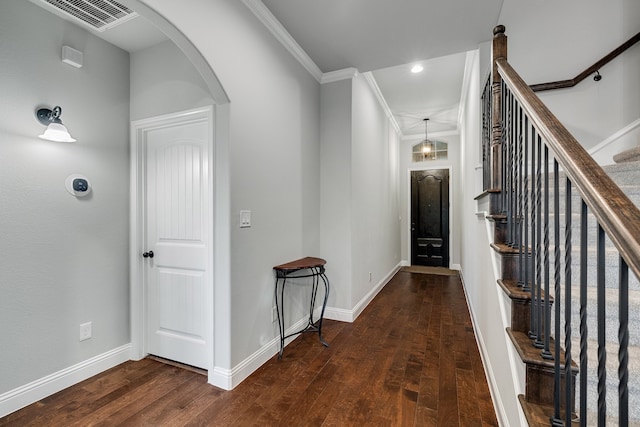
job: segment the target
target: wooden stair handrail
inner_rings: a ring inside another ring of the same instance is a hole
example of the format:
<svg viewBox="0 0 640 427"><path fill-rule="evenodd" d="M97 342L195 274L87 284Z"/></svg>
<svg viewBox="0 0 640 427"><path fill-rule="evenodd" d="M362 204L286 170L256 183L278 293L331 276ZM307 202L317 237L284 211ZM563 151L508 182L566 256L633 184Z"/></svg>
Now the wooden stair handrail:
<svg viewBox="0 0 640 427"><path fill-rule="evenodd" d="M640 40L640 32L634 36L582 72L572 79L551 82L536 84L530 86L534 92L573 87L585 79L590 75L600 70L604 66Z"/></svg>
<svg viewBox="0 0 640 427"><path fill-rule="evenodd" d="M535 127L553 153L556 159L578 191L631 270L640 278L640 211L561 123L503 57L496 59L496 66L503 80L517 99Z"/></svg>

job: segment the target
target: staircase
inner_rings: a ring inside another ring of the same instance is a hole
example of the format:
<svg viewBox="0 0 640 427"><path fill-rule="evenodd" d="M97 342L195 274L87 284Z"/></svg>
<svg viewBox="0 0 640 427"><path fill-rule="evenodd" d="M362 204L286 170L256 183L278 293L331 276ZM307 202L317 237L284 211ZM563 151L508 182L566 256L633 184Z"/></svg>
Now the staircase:
<svg viewBox="0 0 640 427"><path fill-rule="evenodd" d="M605 247L606 321L607 396L606 403L608 425L618 425L618 349L619 301L617 275L619 267L617 249L607 240ZM593 308L588 312L587 323L590 337L587 341L588 355L587 410L589 419L594 426L597 419L597 342L595 338L597 329L597 318L595 314L597 303L596 274L593 268L587 274L587 293L588 305ZM640 329L629 327L629 380L628 384L629 400L629 426L640 426ZM640 162L629 162L615 165L603 166L605 171L630 199L636 206L640 206ZM631 272L629 278L629 325L640 325L640 280ZM579 282L576 277L572 285L572 325L579 325ZM590 266L595 265L596 249L596 236L593 227L589 227L587 252ZM580 348L578 328L574 327L572 333L572 346L575 350ZM573 271L579 271L579 252L574 249L572 258L574 262L572 267ZM578 198L574 197L572 212L578 212ZM579 234L579 221L575 220L573 230L573 234ZM590 213L588 221L595 224L595 219ZM561 338L564 343L564 328ZM564 315L560 319L564 326ZM578 385L576 393L580 392ZM564 190L560 196L564 197Z"/></svg>
<svg viewBox="0 0 640 427"><path fill-rule="evenodd" d="M492 73L483 95L483 167L486 171L485 190L489 200L490 220L494 222L494 241L491 245L499 260L499 284L511 301L511 326L506 330L525 367L525 392L519 399L530 426L607 425L640 425L640 372L638 360L640 341L636 327L640 320L640 284L634 274L640 275L640 253L639 164L632 163L601 168L543 103L508 62L505 27L494 28ZM640 34L591 67L606 63L640 39ZM564 87L552 82L540 90Z"/></svg>
<svg viewBox="0 0 640 427"><path fill-rule="evenodd" d="M512 319L508 333L526 367L527 385L525 394L519 397L531 426L549 426L553 408L553 373L552 362L543 358L540 350L533 347L528 334L530 330L531 302L530 294L518 285L518 262L519 252L505 244L507 222L504 216L494 215L489 219L495 222L493 249L500 255L502 278L497 282L512 302ZM606 270L606 322L607 384L606 391L607 425L618 425L618 363L618 286L617 282L618 253L608 241L605 248ZM596 425L598 407L597 398L598 376L596 371L598 342L595 338L597 329L596 272L590 267L587 271L587 296L588 300L587 325L589 336L587 343L588 364L587 403L588 425ZM630 327L629 346L629 426L640 426L640 331ZM603 168L615 182L636 205L640 207L640 161L608 166ZM572 250L572 281L572 317L571 321L572 361L578 360L580 348L579 332L580 280L580 252L575 246ZM629 324L640 325L640 281L631 273L629 279ZM580 236L579 196L574 195L572 205L572 236ZM596 249L596 236L593 227L589 227L587 253L589 267L595 265ZM565 321L563 308L560 319L560 341L564 348L565 338ZM554 257L554 248L552 244L549 248L550 280L553 283ZM580 389L579 381L572 380L575 385L575 396L579 396ZM575 398L569 406L575 413L579 413ZM572 375L577 376L578 372L577 364L572 363ZM564 186L561 184L559 196L562 201L565 196ZM554 299L554 284L550 288L550 302ZM594 215L589 214L588 223L595 223ZM564 283L561 287L561 299L566 291ZM551 333L555 331L555 324L552 316ZM567 214L562 207L559 215L563 216ZM561 227L560 236L564 236L565 230ZM564 182L564 175L560 174L560 182ZM564 254L564 245L560 244L560 249ZM562 351L561 360L565 357ZM562 400L563 409L566 403Z"/></svg>

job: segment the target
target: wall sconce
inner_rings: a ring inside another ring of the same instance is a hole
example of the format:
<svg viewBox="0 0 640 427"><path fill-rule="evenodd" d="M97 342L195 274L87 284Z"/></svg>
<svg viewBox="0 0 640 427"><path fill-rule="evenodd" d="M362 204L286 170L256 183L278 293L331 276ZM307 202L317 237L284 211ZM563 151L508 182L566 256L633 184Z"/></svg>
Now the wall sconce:
<svg viewBox="0 0 640 427"><path fill-rule="evenodd" d="M36 114L37 120L43 125L47 126L47 128L43 134L38 136L43 139L58 142L76 142L76 139L72 138L67 129L62 123L60 118L61 114L61 106L56 106L52 110L45 108L37 109Z"/></svg>

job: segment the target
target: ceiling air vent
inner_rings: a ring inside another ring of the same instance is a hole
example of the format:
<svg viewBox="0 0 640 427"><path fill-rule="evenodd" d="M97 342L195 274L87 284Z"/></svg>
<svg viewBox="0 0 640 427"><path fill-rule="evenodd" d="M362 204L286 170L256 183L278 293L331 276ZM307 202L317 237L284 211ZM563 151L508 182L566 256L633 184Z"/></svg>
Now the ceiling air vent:
<svg viewBox="0 0 640 427"><path fill-rule="evenodd" d="M125 6L113 0L33 0L31 1L53 12L62 17L84 24L97 31L101 32L118 25L130 19L135 18L137 14Z"/></svg>

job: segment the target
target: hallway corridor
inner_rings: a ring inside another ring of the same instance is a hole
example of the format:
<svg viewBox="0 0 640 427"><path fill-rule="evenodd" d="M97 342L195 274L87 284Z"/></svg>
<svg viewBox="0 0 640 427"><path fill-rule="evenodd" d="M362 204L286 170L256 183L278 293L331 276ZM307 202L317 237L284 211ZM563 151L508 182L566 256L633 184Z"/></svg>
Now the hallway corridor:
<svg viewBox="0 0 640 427"><path fill-rule="evenodd" d="M275 356L235 389L227 392L206 384L206 377L198 373L163 364L150 359L125 363L1 419L0 426L120 425L177 426L185 425L202 426L366 426L498 426L459 276L398 272L353 324L326 320L322 330L330 346L324 349L314 334L305 334L286 347L282 361Z"/></svg>

